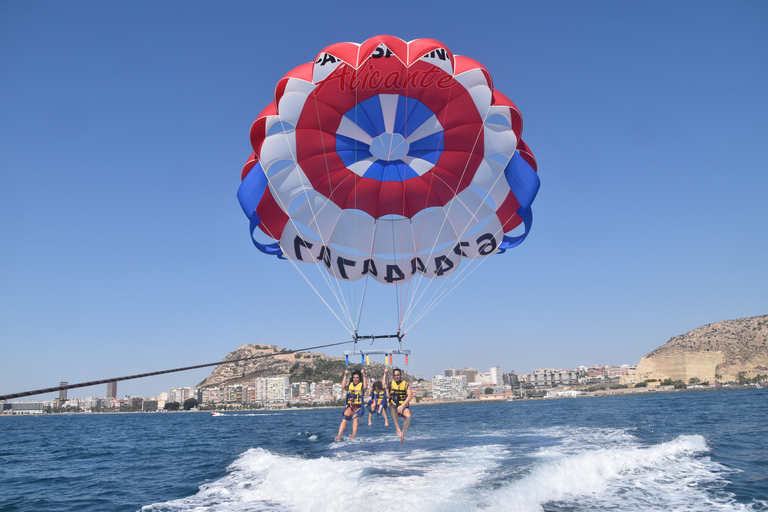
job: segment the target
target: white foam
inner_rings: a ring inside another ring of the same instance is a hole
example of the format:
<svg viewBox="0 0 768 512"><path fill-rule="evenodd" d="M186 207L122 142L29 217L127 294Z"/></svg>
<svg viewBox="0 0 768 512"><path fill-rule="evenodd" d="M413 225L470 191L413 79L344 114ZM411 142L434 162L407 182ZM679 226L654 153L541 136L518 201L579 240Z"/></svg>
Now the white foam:
<svg viewBox="0 0 768 512"><path fill-rule="evenodd" d="M637 438L620 429L571 429L560 428L514 433L522 442L491 444L433 450L408 447L400 449L394 436L330 443L327 457L315 458L281 455L259 448L247 450L229 468L227 477L201 486L197 495L144 507L144 511L226 512L231 511L330 511L350 509L358 511L466 511L471 510L529 512L553 510L689 511L738 511L751 509L734 501L733 496L723 491L728 470L706 456L708 448L702 436L681 436L668 442L644 447ZM523 441L526 435L544 437L548 442L538 449ZM393 445L391 449L382 449L381 442Z"/></svg>
<svg viewBox="0 0 768 512"><path fill-rule="evenodd" d="M583 445L577 452L556 454L557 450L545 449L544 463L534 465L524 477L511 482L488 499L489 510L511 510L523 512L543 512L546 504L559 504L562 508L582 510L661 511L690 511L751 510L724 493L712 493L713 488L721 487L726 483L723 477L727 472L722 466L701 455L708 451L704 437L697 435L679 437L671 441L649 447L629 446L620 433L614 432L605 440L609 442L615 436L616 447L596 448ZM563 452L571 451L567 444L562 447Z"/></svg>

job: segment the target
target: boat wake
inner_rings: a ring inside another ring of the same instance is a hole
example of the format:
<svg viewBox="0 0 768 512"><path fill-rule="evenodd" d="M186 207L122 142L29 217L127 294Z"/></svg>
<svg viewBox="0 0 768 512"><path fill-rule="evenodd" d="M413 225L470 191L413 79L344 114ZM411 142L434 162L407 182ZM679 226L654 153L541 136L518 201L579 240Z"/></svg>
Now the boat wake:
<svg viewBox="0 0 768 512"><path fill-rule="evenodd" d="M632 435L618 430L570 430L566 436L553 430L538 433L558 438L561 442L526 450L525 435L520 435L517 442L442 449L382 450L381 444L360 444L357 451L344 450L331 443L323 456L314 458L276 454L261 448L249 449L230 465L227 476L201 486L196 494L185 498L146 506L144 512L208 511L321 511L346 509L352 502L358 510L373 511L391 510L395 496L398 509L408 511L465 511L469 510L531 512L606 510L638 511L659 510L698 511L745 511L763 509L752 504L738 503L732 494L724 490L730 470L710 459L704 436L684 435L660 444L644 446Z"/></svg>

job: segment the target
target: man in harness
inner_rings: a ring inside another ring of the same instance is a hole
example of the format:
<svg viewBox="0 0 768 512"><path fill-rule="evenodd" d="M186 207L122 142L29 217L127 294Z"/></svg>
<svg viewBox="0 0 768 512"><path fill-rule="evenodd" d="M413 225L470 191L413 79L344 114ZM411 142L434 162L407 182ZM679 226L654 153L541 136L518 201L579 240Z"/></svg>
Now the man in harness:
<svg viewBox="0 0 768 512"><path fill-rule="evenodd" d="M406 380L402 380L402 371L398 368L394 368L392 371L393 380L388 381L387 392L390 402L390 407L398 435L401 441L401 445L404 444L405 433L410 423L411 417L411 412L409 408L409 404L413 397L412 391ZM384 375L384 381L388 380L388 368L385 368ZM401 430L398 418L402 418L405 420Z"/></svg>
<svg viewBox="0 0 768 512"><path fill-rule="evenodd" d="M348 421L352 420L353 424L351 438L355 439L358 426L358 418L364 414L363 399L363 395L367 385L364 368L353 372L352 377L352 381L348 385L348 377L349 370L345 369L342 385L342 389L347 389L346 402L346 407L343 413L341 422L336 441L340 441L342 435L347 425Z"/></svg>

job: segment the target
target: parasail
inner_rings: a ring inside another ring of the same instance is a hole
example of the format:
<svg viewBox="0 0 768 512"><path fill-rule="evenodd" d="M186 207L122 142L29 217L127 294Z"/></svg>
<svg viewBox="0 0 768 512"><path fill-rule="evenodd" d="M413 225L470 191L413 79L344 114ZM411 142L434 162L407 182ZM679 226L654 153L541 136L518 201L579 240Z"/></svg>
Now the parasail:
<svg viewBox="0 0 768 512"><path fill-rule="evenodd" d="M274 100L258 115L249 132L253 153L244 166L238 198L249 221L252 241L261 252L291 261L300 271L307 262L319 267L338 304L352 304L343 315L351 331L357 332L363 299L345 299L349 283L373 281L398 288L398 329L404 326L422 287L461 272L466 261L479 260L519 245L529 233L532 219L531 206L540 185L532 152L522 140L522 116L512 101L494 88L490 73L477 60L454 54L439 40L419 39L407 42L393 36L378 36L361 43L337 43L323 49L315 59L291 70L276 84ZM430 309L439 298L425 299L425 309Z"/></svg>

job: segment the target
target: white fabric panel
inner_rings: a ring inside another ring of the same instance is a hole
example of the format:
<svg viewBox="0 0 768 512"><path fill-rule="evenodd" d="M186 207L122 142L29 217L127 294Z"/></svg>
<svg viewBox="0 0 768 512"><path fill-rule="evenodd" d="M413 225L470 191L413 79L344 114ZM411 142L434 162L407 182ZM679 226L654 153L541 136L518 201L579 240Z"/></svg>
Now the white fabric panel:
<svg viewBox="0 0 768 512"><path fill-rule="evenodd" d="M329 239L329 243L338 247L356 258L363 256L367 258L371 255L375 231L375 226L374 219L366 213L360 210L351 210L342 210L332 234Z"/></svg>
<svg viewBox="0 0 768 512"><path fill-rule="evenodd" d="M441 208L431 208L418 213L413 218L413 223L415 235L417 242L417 250L420 255L428 255L433 252L439 254L447 250L452 250L454 246L457 235L447 218L445 209Z"/></svg>
<svg viewBox="0 0 768 512"><path fill-rule="evenodd" d="M294 125L296 125L300 115L308 96L315 88L314 84L298 79L292 79L288 80L283 94L277 106L280 118Z"/></svg>
<svg viewBox="0 0 768 512"><path fill-rule="evenodd" d="M287 257L293 260L299 260L295 252L295 238L298 236L303 240L311 244L311 248L300 247L301 257L301 261L312 263L317 263L319 257L322 249L322 241L312 237L307 233L300 233L297 228L293 223L289 222L284 228L280 243L283 250Z"/></svg>
<svg viewBox="0 0 768 512"><path fill-rule="evenodd" d="M369 146L374 139L369 135L353 121L344 115L336 132L336 133L364 143Z"/></svg>
<svg viewBox="0 0 768 512"><path fill-rule="evenodd" d="M339 280L350 281L355 281L365 277L364 271L365 267L365 261L369 257L356 256L345 251L335 246L331 246L332 264L330 268L325 267L328 272ZM341 267L344 269L342 274Z"/></svg>
<svg viewBox="0 0 768 512"><path fill-rule="evenodd" d="M453 68L452 61L448 57L448 53L444 50L446 59L442 59L437 56L437 52L434 57L431 56L432 52L428 53L427 55L420 58L419 60L423 61L440 68L450 75L453 75Z"/></svg>
<svg viewBox="0 0 768 512"><path fill-rule="evenodd" d="M291 162L291 164L280 171L269 177L269 188L277 203L286 213L290 212L291 207L296 208L293 204L295 198L313 191L310 183L298 166Z"/></svg>
<svg viewBox="0 0 768 512"><path fill-rule="evenodd" d="M380 94L379 96L385 127L385 131L389 133L394 133L394 126L397 110L397 106L399 95L393 94Z"/></svg>
<svg viewBox="0 0 768 512"><path fill-rule="evenodd" d="M327 53L323 52L315 59L315 63L313 67L313 75L312 80L314 84L317 84L326 78L339 66L345 64L341 60Z"/></svg>
<svg viewBox="0 0 768 512"><path fill-rule="evenodd" d="M282 160L288 160L295 161L296 148L295 141L295 131L291 131L271 135L265 138L261 148L261 164L267 176L271 179L270 172L270 168L273 163Z"/></svg>
<svg viewBox="0 0 768 512"><path fill-rule="evenodd" d="M455 77L458 82L466 88L469 92L481 117L485 118L491 105L492 93L488 85L485 75L482 70L477 68L460 74Z"/></svg>
<svg viewBox="0 0 768 512"><path fill-rule="evenodd" d="M420 176L422 175L434 167L435 162L431 162L427 160L420 158L410 157L406 157L405 162Z"/></svg>
<svg viewBox="0 0 768 512"><path fill-rule="evenodd" d="M394 220L378 219L375 226L375 235L372 253L375 255L386 258L391 258L393 254L398 255L403 254L407 259L415 252L415 247L411 223L408 219L398 219Z"/></svg>
<svg viewBox="0 0 768 512"><path fill-rule="evenodd" d="M415 141L443 130L442 126L435 115L433 115L422 124L406 138L406 142L412 143Z"/></svg>
<svg viewBox="0 0 768 512"><path fill-rule="evenodd" d="M349 170L362 177L368 169L377 159L374 157L370 157L365 159L356 162L347 167Z"/></svg>
<svg viewBox="0 0 768 512"><path fill-rule="evenodd" d="M497 153L505 155L507 160L511 159L517 145L518 140L513 131L508 128L493 124L486 124L484 128L484 149L486 154Z"/></svg>
<svg viewBox="0 0 768 512"><path fill-rule="evenodd" d="M311 192L304 197L303 204L291 215L294 220L306 226L314 232L325 243L331 239L335 227L341 213L341 209L331 201L322 195L316 192Z"/></svg>
<svg viewBox="0 0 768 512"><path fill-rule="evenodd" d="M492 160L486 159L480 164L476 173L469 187L476 187L485 191L482 195L478 192L486 203L488 203L494 208L498 208L507 196L509 192L509 187L503 172L504 168L499 163ZM489 196L487 199L486 194Z"/></svg>
<svg viewBox="0 0 768 512"><path fill-rule="evenodd" d="M284 128L279 131L289 133L295 131L295 126L291 125L287 120L283 119L278 116L265 116L265 134L274 135L269 132L273 126L282 123ZM285 128L289 128L286 130Z"/></svg>
<svg viewBox="0 0 768 512"><path fill-rule="evenodd" d="M470 235L468 234L460 239L459 243L463 254L468 258L475 258L487 256L496 252L496 250L503 237L502 226L497 216L493 213L476 226L475 232Z"/></svg>

